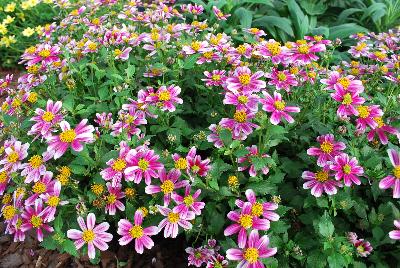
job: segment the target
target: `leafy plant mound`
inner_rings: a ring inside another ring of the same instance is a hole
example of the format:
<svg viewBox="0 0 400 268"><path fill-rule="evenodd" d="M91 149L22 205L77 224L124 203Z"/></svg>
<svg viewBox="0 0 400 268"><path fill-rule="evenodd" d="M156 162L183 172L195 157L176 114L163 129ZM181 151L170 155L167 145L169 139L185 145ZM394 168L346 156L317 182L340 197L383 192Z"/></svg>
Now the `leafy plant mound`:
<svg viewBox="0 0 400 268"><path fill-rule="evenodd" d="M231 16L212 3L206 5L129 2L107 0L85 5L78 3L61 5L66 14L47 40L27 49L20 58L27 71L14 81L12 73L0 80L0 91L5 100L1 107L1 132L3 143L0 156L0 193L2 197L1 215L15 241L24 241L26 234L33 231L44 247L76 255L87 254L94 264L112 240L139 253L154 246L152 237L159 233L170 239L183 233L193 246L186 249L189 265L213 267L271 267L286 266L334 267L392 266L398 262L399 214L400 181L399 132L400 32L352 34L353 44L346 53L333 53L345 49L337 39L333 42L317 35L284 44L269 38L262 29L246 28L239 33L243 42L238 43L219 26Z"/></svg>

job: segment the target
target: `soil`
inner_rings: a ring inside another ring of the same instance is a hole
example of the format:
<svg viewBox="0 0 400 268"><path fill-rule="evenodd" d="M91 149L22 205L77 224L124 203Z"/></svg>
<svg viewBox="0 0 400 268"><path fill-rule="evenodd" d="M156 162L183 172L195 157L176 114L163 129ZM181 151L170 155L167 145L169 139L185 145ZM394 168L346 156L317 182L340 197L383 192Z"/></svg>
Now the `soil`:
<svg viewBox="0 0 400 268"><path fill-rule="evenodd" d="M88 267L117 268L119 263L119 267L136 268L182 268L187 267L187 257L185 252L186 244L184 237L180 236L175 239L166 239L159 235L153 238L155 245L151 250L145 250L142 255L137 254L134 250L132 242L126 246L120 246L116 243L111 245L109 250L101 253L101 262L97 265L92 265L87 256L77 258L65 253L61 254L56 251L48 250L41 248L37 240L32 234L28 234L24 242L16 243L12 241L12 237L4 234L4 224L0 224L0 232L4 235L0 235L0 268L14 268L18 267L25 268L60 268L73 267L79 268Z"/></svg>

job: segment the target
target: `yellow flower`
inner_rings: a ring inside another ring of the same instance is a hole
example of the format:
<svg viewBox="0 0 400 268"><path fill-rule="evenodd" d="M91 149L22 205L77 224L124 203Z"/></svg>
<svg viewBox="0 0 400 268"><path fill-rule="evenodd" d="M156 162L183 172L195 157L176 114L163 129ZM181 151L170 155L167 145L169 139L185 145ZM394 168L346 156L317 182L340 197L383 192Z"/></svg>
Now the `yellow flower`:
<svg viewBox="0 0 400 268"><path fill-rule="evenodd" d="M23 10L27 10L30 9L29 3L26 1L22 2L21 3L21 7Z"/></svg>
<svg viewBox="0 0 400 268"><path fill-rule="evenodd" d="M23 36L28 37L32 36L35 32L35 30L29 27L27 27L22 33Z"/></svg>
<svg viewBox="0 0 400 268"><path fill-rule="evenodd" d="M39 26L36 27L35 30L37 34L41 34L42 32L43 27L39 25Z"/></svg>
<svg viewBox="0 0 400 268"><path fill-rule="evenodd" d="M9 24L13 22L14 21L14 17L12 17L8 15L7 16L5 19L4 18L2 23L5 24Z"/></svg>
<svg viewBox="0 0 400 268"><path fill-rule="evenodd" d="M4 9L5 12L14 12L16 5L16 4L17 3L13 2L7 5L6 6Z"/></svg>
<svg viewBox="0 0 400 268"><path fill-rule="evenodd" d="M53 2L53 0L43 0L42 2L46 4L52 4Z"/></svg>
<svg viewBox="0 0 400 268"><path fill-rule="evenodd" d="M8 30L7 29L7 25L6 25L2 23L1 25L0 23L0 34L4 35L7 34Z"/></svg>
<svg viewBox="0 0 400 268"><path fill-rule="evenodd" d="M0 40L0 46L10 47L12 45L10 44L16 43L16 40L14 35L12 36L3 36Z"/></svg>

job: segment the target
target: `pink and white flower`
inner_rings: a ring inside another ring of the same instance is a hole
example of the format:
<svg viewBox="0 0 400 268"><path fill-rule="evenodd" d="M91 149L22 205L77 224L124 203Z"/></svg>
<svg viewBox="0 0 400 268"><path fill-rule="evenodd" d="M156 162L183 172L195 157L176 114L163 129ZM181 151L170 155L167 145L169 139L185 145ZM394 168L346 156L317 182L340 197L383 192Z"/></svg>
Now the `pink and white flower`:
<svg viewBox="0 0 400 268"><path fill-rule="evenodd" d="M251 212L253 216L259 217L263 216L265 220L266 219L270 221L278 221L280 217L279 216L276 212L272 212L278 208L278 205L274 203L270 202L261 202L257 201L256 195L252 189L247 189L245 193L247 201L250 202L251 206ZM235 202L235 203L239 208L243 208L245 202L239 199L238 198Z"/></svg>
<svg viewBox="0 0 400 268"><path fill-rule="evenodd" d="M335 141L334 136L335 135L329 134L325 134L327 135L322 135L317 137L317 141L320 145L320 147L312 147L307 150L307 154L311 156L315 156L318 157L317 161L317 165L321 167L323 167L329 163L327 162L334 160L334 157L342 153L341 151L343 151L346 147L346 146L343 142L339 142Z"/></svg>
<svg viewBox="0 0 400 268"><path fill-rule="evenodd" d="M204 75L206 78L202 79L201 80L205 82L206 86L220 86L224 83L226 79L225 72L224 70L214 70L211 72L206 71L205 70Z"/></svg>
<svg viewBox="0 0 400 268"><path fill-rule="evenodd" d="M236 110L234 114L233 119L229 118L222 118L222 119L219 124L221 127L229 129L232 131L232 137L233 139L244 140L253 132L253 128L258 128L259 126L249 121L256 116L254 112L248 112L247 110L241 109L243 110Z"/></svg>
<svg viewBox="0 0 400 268"><path fill-rule="evenodd" d="M36 116L35 116L30 119L36 123L31 127L27 135L34 135L41 136L47 138L51 136L51 132L55 130L51 129L57 124L62 121L63 117L61 113L62 103L61 101L54 102L51 100L47 100L46 110L40 109L42 108L37 108L35 111Z"/></svg>
<svg viewBox="0 0 400 268"><path fill-rule="evenodd" d="M333 93L331 93L331 97L336 101L340 103L341 103L338 108L337 113L338 117L344 118L351 115L355 115L357 116L359 114L355 106L362 105L365 101L365 99L359 96L359 92L350 92L339 88Z"/></svg>
<svg viewBox="0 0 400 268"><path fill-rule="evenodd" d="M79 226L82 231L74 229L67 230L67 237L76 241L74 242L76 249L80 249L84 244L88 244L88 255L90 259L95 259L96 249L97 248L101 251L106 251L108 248L107 242L111 241L113 237L112 234L106 232L110 226L108 222L104 222L96 226L96 219L95 214L89 213L87 217L86 225L84 220L80 215L77 219Z"/></svg>
<svg viewBox="0 0 400 268"><path fill-rule="evenodd" d="M282 98L281 94L275 91L274 93L274 97L273 97L268 93L265 91L263 91L264 98L261 98L260 101L263 105L262 109L273 114L271 114L270 122L275 125L279 124L280 123L282 118L283 118L289 123L293 123L294 121L293 117L288 114L288 112L293 113L297 113L301 112L299 107L291 106L286 106L286 102L282 100Z"/></svg>
<svg viewBox="0 0 400 268"><path fill-rule="evenodd" d="M214 5L212 9L214 13L218 20L228 20L226 19L232 15L229 14L223 14L222 11L215 6Z"/></svg>
<svg viewBox="0 0 400 268"><path fill-rule="evenodd" d="M225 93L225 97L223 101L224 105L225 104L235 105L237 110L247 110L253 112L257 112L258 108L259 98L258 96L250 93L242 92L231 92L229 91Z"/></svg>
<svg viewBox="0 0 400 268"><path fill-rule="evenodd" d="M105 213L108 213L110 215L114 215L117 211L117 209L121 211L125 211L125 207L124 204L120 201L125 195L121 190L122 185L120 184L119 184L114 187L112 186L110 182L109 182L105 185L107 186L108 194L106 197L106 200Z"/></svg>
<svg viewBox="0 0 400 268"><path fill-rule="evenodd" d="M182 104L183 100L177 96L181 93L181 89L179 86L171 85L167 86L169 87L163 86L161 86L157 91L155 95L151 95L146 99L147 101L156 102L158 107L160 107L162 111L166 111L173 112L176 110L175 104Z"/></svg>
<svg viewBox="0 0 400 268"><path fill-rule="evenodd" d="M394 224L397 229L397 230L390 231L389 233L389 237L394 240L400 240L400 220L394 220Z"/></svg>
<svg viewBox="0 0 400 268"><path fill-rule="evenodd" d="M176 238L178 234L178 226L181 226L182 228L187 230L192 229L192 225L189 221L194 220L195 216L194 212L190 211L185 214L181 213L177 213L173 212L170 208L164 207L157 205L157 207L161 215L165 216L166 218L161 221L158 226L158 230L161 231L164 227L164 237L167 238L167 237Z"/></svg>
<svg viewBox="0 0 400 268"><path fill-rule="evenodd" d="M0 166L4 166L0 169L0 171L14 172L21 168L22 164L20 162L28 156L28 153L29 143L22 144L22 142L20 141L15 140L10 146L5 147L3 158L0 162Z"/></svg>
<svg viewBox="0 0 400 268"><path fill-rule="evenodd" d="M297 82L296 77L287 70L283 70L281 71L275 68L270 72L272 73L266 73L265 76L271 80L267 83L270 85L274 85L275 86L277 90L283 89L288 92L289 92L291 87L299 85L298 84L298 80Z"/></svg>
<svg viewBox="0 0 400 268"><path fill-rule="evenodd" d="M242 67L237 67L234 72L232 76L228 77L226 80L226 85L227 89L234 92L237 91L243 91L252 93L253 92L258 92L262 89L266 87L266 82L260 79L265 74L261 71L257 71L254 75L248 67L244 66Z"/></svg>
<svg viewBox="0 0 400 268"><path fill-rule="evenodd" d="M173 210L174 213L177 213L185 215L190 211L192 211L197 215L201 215L201 210L205 207L205 203L203 202L197 201L201 193L201 189L197 189L193 194L189 193L191 192L191 186L189 185L185 187L185 191L184 196L181 196L176 193L172 193L172 198L175 202L177 205Z"/></svg>
<svg viewBox="0 0 400 268"><path fill-rule="evenodd" d="M341 183L335 180L330 178L329 168L326 166L325 168L315 173L313 172L308 171L304 171L302 174L302 178L306 181L303 185L304 190L305 189L311 189L311 194L316 197L320 197L324 192L329 195L334 195L338 192L336 187L341 187Z"/></svg>
<svg viewBox="0 0 400 268"><path fill-rule="evenodd" d="M25 163L21 165L21 175L25 177L25 183L29 183L33 181L35 182L39 180L41 175L44 175L46 171L46 167L44 164L45 160L43 160L42 156L38 155L33 155L28 161L28 163Z"/></svg>
<svg viewBox="0 0 400 268"><path fill-rule="evenodd" d="M100 174L104 180L109 181L111 180L111 186L115 186L120 183L127 165L127 161L126 157L130 150L130 148L126 142L121 140L120 144L120 148L119 155L117 159L111 159L105 163L109 166L108 167L101 171Z"/></svg>
<svg viewBox="0 0 400 268"><path fill-rule="evenodd" d="M373 119L377 124L377 125L373 130L372 128L368 134L367 133L367 138L369 141L373 141L376 133L381 143L385 145L388 143L388 138L386 134L387 133L394 134L392 135L397 135L399 132L396 128L389 125L385 124L382 118L383 117L374 117Z"/></svg>
<svg viewBox="0 0 400 268"><path fill-rule="evenodd" d="M384 189L393 188L393 198L400 198L400 153L393 149L388 149L387 152L389 156L390 161L394 168L393 171L393 176L392 174L387 176L380 181L379 186L380 189Z"/></svg>
<svg viewBox="0 0 400 268"><path fill-rule="evenodd" d="M238 164L245 164L243 165L238 167L238 171L244 171L248 169L249 167L249 174L252 178L253 177L257 176L257 171L253 163L252 162L252 158L254 157L258 157L265 158L270 156L266 154L259 154L258 149L256 145L252 145L251 147L246 147L247 151L248 149L248 153L244 156L237 159ZM267 175L269 171L269 170L268 166L266 166L261 168L261 172L265 175Z"/></svg>
<svg viewBox="0 0 400 268"><path fill-rule="evenodd" d="M62 205L68 204L68 201L61 201L60 197L61 191L61 183L58 181L56 181L53 186L53 190L44 194L40 195L40 198L44 201L47 206L43 211L44 219L45 220L49 222L53 221L55 219L55 215L57 208L57 206Z"/></svg>
<svg viewBox="0 0 400 268"><path fill-rule="evenodd" d="M343 180L344 184L349 187L353 184L353 183L360 186L361 182L359 179L359 175L360 177L364 172L364 171L362 167L358 165L358 160L354 157L350 159L348 155L343 153L344 154L338 155L334 158L334 162L330 165L330 169L336 172L335 175L335 179L339 181Z"/></svg>
<svg viewBox="0 0 400 268"><path fill-rule="evenodd" d="M21 232L25 232L31 229L36 229L36 232L37 236L39 242L43 241L43 233L42 229L43 229L49 232L53 232L55 230L47 224L48 222L49 221L45 219L45 212L43 208L43 203L41 199L36 199L33 209L31 206L25 206L25 208L21 216L23 220L23 224L21 226Z"/></svg>

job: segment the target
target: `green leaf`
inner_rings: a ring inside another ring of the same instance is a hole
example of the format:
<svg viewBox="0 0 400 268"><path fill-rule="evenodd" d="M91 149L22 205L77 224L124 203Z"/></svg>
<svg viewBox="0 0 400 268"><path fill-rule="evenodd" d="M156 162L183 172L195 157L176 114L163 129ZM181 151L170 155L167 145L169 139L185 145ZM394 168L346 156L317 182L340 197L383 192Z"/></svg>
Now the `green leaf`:
<svg viewBox="0 0 400 268"><path fill-rule="evenodd" d="M62 214L57 214L59 215L55 218L54 223L54 227L57 232L61 232L63 225L63 219L61 215Z"/></svg>
<svg viewBox="0 0 400 268"><path fill-rule="evenodd" d="M75 97L71 94L67 95L67 96L63 98L63 106L67 111L72 112L73 112L75 103L74 98Z"/></svg>
<svg viewBox="0 0 400 268"><path fill-rule="evenodd" d="M219 134L220 134L220 137L223 142L226 146L230 145L232 141L232 136L231 132L227 129L222 129L224 130L221 130Z"/></svg>
<svg viewBox="0 0 400 268"><path fill-rule="evenodd" d="M236 9L234 13L237 18L239 18L240 22L242 28L246 28L246 29L251 27L252 23L253 16L251 11L243 7L238 7L240 8Z"/></svg>
<svg viewBox="0 0 400 268"><path fill-rule="evenodd" d="M132 77L135 72L135 70L136 70L134 65L129 65L127 69L125 71L127 75L128 78Z"/></svg>
<svg viewBox="0 0 400 268"><path fill-rule="evenodd" d="M74 244L71 240L67 239L63 242L62 246L65 251L69 254L73 256L78 257L79 255Z"/></svg>
<svg viewBox="0 0 400 268"><path fill-rule="evenodd" d="M319 231L320 234L325 237L331 237L334 231L334 226L327 212L325 211L324 215L321 218L318 225Z"/></svg>
<svg viewBox="0 0 400 268"><path fill-rule="evenodd" d="M343 24L338 26L334 26L330 28L330 33L329 38L332 40L338 38L342 39L347 38L352 34L360 32L367 32L369 31L365 28L354 23L346 23L348 24Z"/></svg>
<svg viewBox="0 0 400 268"><path fill-rule="evenodd" d="M341 268L345 266L346 266L346 261L343 256L339 253L333 253L332 255L328 256L328 263L330 268Z"/></svg>
<svg viewBox="0 0 400 268"><path fill-rule="evenodd" d="M50 236L46 236L42 242L39 244L46 249L51 250L55 250L57 248L57 244L56 241L54 241L53 237L49 235Z"/></svg>
<svg viewBox="0 0 400 268"><path fill-rule="evenodd" d="M276 27L280 29L290 36L294 38L294 35L290 20L286 18L274 16L264 16L262 17L254 20L252 25L255 26L260 27L264 27L267 25Z"/></svg>
<svg viewBox="0 0 400 268"><path fill-rule="evenodd" d="M110 94L108 87L102 87L98 90L98 94L101 100L104 100L108 98L109 96L109 92Z"/></svg>
<svg viewBox="0 0 400 268"><path fill-rule="evenodd" d="M308 17L305 15L295 0L287 0L287 4L290 16L292 20L296 30L296 37L298 38L302 38L308 33L309 29Z"/></svg>
<svg viewBox="0 0 400 268"><path fill-rule="evenodd" d="M192 69L194 66L197 60L200 56L199 54L193 54L195 55L191 55L185 59L183 66L184 69Z"/></svg>

